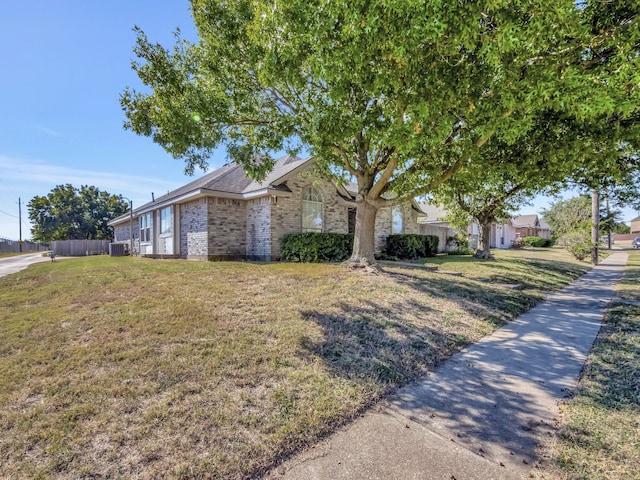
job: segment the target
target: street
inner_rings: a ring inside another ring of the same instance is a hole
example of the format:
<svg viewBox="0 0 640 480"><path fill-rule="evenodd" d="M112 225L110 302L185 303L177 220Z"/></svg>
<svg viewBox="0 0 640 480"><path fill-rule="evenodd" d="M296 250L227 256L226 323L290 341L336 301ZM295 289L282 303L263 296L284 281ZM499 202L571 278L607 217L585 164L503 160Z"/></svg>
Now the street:
<svg viewBox="0 0 640 480"><path fill-rule="evenodd" d="M48 256L43 256L43 252L37 252L37 253L13 256L12 257L0 258L0 278L10 274L18 272L26 268L31 264L46 261L51 261Z"/></svg>

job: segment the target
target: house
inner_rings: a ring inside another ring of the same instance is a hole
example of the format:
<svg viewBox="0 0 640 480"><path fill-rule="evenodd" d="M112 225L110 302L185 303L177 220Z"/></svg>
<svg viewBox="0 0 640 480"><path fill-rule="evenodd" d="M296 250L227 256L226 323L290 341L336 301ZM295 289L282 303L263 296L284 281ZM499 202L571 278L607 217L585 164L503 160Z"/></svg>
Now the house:
<svg viewBox="0 0 640 480"><path fill-rule="evenodd" d="M418 219L420 226L420 234L425 235L436 235L439 239L438 247L440 252L446 252L448 248L448 238L456 234L456 230L450 227L450 223L447 219L447 212L439 206L425 202L418 204L422 214Z"/></svg>
<svg viewBox="0 0 640 480"><path fill-rule="evenodd" d="M513 218L500 221L492 224L490 230L490 248L510 248L516 243L526 236L538 236L542 238L551 238L551 232L550 227L536 214L522 215ZM425 217L420 217L420 222L423 227L421 233L425 234L429 233L424 229L425 225L451 228L447 218L448 212L441 207L425 203L420 203L420 209L425 213ZM470 241L470 246L477 249L479 225L476 222L470 221L466 232ZM451 229L449 235L456 233Z"/></svg>
<svg viewBox="0 0 640 480"><path fill-rule="evenodd" d="M637 217L631 220L630 225L630 233L635 234L640 234L640 216Z"/></svg>
<svg viewBox="0 0 640 480"><path fill-rule="evenodd" d="M356 193L353 186L340 186L319 177L313 173L314 159L286 156L276 160L274 168L261 183L248 177L241 165L231 163L146 204L109 222L114 228L114 242L129 243L131 229L133 233L134 250L142 255L181 258L197 260L235 260L242 259L268 261L280 259L282 238L287 234L306 231L352 233L355 229ZM375 251L380 254L384 248L387 236L392 233L421 233L417 217L423 214L416 202L407 202L396 206L380 209L377 214L375 228Z"/></svg>
<svg viewBox="0 0 640 480"><path fill-rule="evenodd" d="M521 215L512 219L511 220L512 227L515 229L515 238L518 240L528 236L534 236L542 238L551 238L551 231L549 226L542 220L540 220L537 214L531 214L529 215Z"/></svg>

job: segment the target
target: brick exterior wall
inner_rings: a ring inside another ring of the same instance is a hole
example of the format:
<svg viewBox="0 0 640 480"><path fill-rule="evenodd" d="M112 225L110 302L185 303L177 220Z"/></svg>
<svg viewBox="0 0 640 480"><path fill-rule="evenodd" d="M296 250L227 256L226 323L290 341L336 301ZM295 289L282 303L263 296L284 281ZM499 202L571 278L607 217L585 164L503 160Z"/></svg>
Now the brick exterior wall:
<svg viewBox="0 0 640 480"><path fill-rule="evenodd" d="M271 260L271 217L272 201L271 197L264 197L248 201L246 209L247 218L246 221L246 255L248 260L267 261Z"/></svg>
<svg viewBox="0 0 640 480"><path fill-rule="evenodd" d="M375 254L380 254L386 249L386 237L392 233L392 207L385 207L378 210L376 216L374 250ZM411 202L406 202L400 205L402 209L402 234L421 234L420 227L418 223L418 212L412 206Z"/></svg>
<svg viewBox="0 0 640 480"><path fill-rule="evenodd" d="M205 198L180 205L180 258L207 260L208 256L207 214L207 198Z"/></svg>
<svg viewBox="0 0 640 480"><path fill-rule="evenodd" d="M208 260L221 260L242 259L246 258L246 236L247 202L245 201L222 198L209 198L207 219L208 229Z"/></svg>
<svg viewBox="0 0 640 480"><path fill-rule="evenodd" d="M115 226L114 227L114 243L123 243L130 244L130 226L129 222ZM137 218L134 218L132 223L133 235L134 240L133 245L135 252L139 252L139 235L140 237L139 223Z"/></svg>
<svg viewBox="0 0 640 480"><path fill-rule="evenodd" d="M312 186L321 194L323 201L323 231L327 232L348 233L348 209L346 205L340 205L335 185L327 180L312 178L304 171L287 180L286 184L292 193L290 197L278 197L276 203L271 204L271 260L280 260L282 245L282 240L285 234L302 232L302 195L305 188Z"/></svg>

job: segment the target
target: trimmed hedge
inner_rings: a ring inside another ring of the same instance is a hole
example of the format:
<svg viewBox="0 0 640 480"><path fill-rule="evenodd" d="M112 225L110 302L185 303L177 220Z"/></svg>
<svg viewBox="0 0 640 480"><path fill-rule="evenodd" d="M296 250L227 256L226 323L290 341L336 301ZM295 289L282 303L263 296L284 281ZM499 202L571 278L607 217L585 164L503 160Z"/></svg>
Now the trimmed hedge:
<svg viewBox="0 0 640 480"><path fill-rule="evenodd" d="M289 234L284 237L282 243L282 259L286 261L295 262L309 262L313 263L322 262L340 262L348 259L351 255L353 248L354 234L347 234L323 232L304 232L300 233Z"/></svg>
<svg viewBox="0 0 640 480"><path fill-rule="evenodd" d="M386 245L386 256L395 257L402 259L413 259L427 257L434 257L437 253L439 240L437 236L431 235L407 234L396 234L387 236Z"/></svg>
<svg viewBox="0 0 640 480"><path fill-rule="evenodd" d="M525 236L522 241L525 246L530 247L541 248L545 248L552 247L554 243L553 239L547 238L543 238L535 236Z"/></svg>

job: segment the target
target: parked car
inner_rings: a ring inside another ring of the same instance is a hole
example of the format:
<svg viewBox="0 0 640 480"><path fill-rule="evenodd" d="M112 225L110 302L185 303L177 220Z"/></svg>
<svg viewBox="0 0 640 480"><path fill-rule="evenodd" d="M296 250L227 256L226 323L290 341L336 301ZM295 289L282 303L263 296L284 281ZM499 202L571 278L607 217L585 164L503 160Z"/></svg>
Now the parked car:
<svg viewBox="0 0 640 480"><path fill-rule="evenodd" d="M638 249L636 248L640 248L640 237L636 237L632 242L632 247Z"/></svg>

